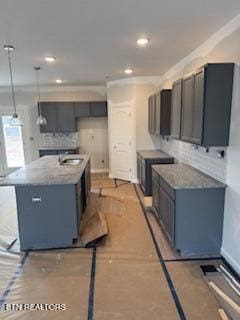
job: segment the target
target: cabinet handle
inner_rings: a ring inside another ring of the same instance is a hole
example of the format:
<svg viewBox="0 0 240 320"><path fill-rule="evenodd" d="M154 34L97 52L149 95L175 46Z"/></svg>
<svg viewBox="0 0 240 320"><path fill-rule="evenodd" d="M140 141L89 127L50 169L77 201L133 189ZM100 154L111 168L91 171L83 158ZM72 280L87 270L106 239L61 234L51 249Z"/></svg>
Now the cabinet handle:
<svg viewBox="0 0 240 320"><path fill-rule="evenodd" d="M41 197L32 197L32 203L41 203L42 201Z"/></svg>

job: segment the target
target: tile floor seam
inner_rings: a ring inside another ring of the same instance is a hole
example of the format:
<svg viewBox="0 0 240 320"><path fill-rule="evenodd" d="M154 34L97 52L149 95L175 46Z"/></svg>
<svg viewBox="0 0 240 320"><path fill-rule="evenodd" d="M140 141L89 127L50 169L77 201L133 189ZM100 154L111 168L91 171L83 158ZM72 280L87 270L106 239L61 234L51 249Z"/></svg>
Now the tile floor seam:
<svg viewBox="0 0 240 320"><path fill-rule="evenodd" d="M4 304L15 282L20 274L23 267L26 261L29 254L28 250L23 256L19 264L17 265L12 277L9 282L1 297L0 302L0 309L1 311L2 307Z"/></svg>
<svg viewBox="0 0 240 320"><path fill-rule="evenodd" d="M92 257L91 272L90 279L89 292L88 309L88 320L93 320L94 310L94 298L95 284L95 280L96 262L97 249L95 246L93 249Z"/></svg>
<svg viewBox="0 0 240 320"><path fill-rule="evenodd" d="M161 252L153 232L152 228L148 219L146 213L145 209L142 203L135 184L133 186L141 208L145 218L149 231L151 235L154 246L159 259L159 262L162 267L169 288L176 307L180 318L182 320L187 320L182 306L179 299L173 283L171 278L164 261L162 257Z"/></svg>

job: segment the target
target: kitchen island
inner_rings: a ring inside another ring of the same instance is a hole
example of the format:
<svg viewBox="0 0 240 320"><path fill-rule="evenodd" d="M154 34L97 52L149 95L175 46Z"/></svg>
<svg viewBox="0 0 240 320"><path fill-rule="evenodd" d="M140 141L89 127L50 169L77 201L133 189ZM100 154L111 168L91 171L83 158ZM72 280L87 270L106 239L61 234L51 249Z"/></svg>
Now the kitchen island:
<svg viewBox="0 0 240 320"><path fill-rule="evenodd" d="M85 208L90 190L90 155L67 155L61 159L57 156L45 156L16 171L0 181L0 186L14 186L16 193L18 219L19 237L21 250L30 250L55 248L72 246L73 240L78 238L81 219Z"/></svg>

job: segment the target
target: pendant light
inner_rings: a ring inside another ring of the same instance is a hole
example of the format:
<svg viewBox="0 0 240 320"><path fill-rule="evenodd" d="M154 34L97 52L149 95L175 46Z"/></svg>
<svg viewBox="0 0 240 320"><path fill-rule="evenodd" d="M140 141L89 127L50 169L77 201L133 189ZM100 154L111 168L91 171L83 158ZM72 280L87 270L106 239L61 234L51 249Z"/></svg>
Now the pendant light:
<svg viewBox="0 0 240 320"><path fill-rule="evenodd" d="M37 87L38 101L39 115L36 122L37 125L47 125L47 121L45 117L43 117L41 107L40 91L39 88L39 74L38 74L40 69L42 68L39 67L34 67L34 69L36 72L36 79Z"/></svg>
<svg viewBox="0 0 240 320"><path fill-rule="evenodd" d="M12 52L16 49L11 45L4 45L4 50L7 51L8 55L8 59L10 75L11 86L12 96L13 107L14 111L13 115L10 120L10 125L13 126L22 126L23 124L19 115L17 114L16 107L15 95L13 81L12 67L11 60L11 52Z"/></svg>

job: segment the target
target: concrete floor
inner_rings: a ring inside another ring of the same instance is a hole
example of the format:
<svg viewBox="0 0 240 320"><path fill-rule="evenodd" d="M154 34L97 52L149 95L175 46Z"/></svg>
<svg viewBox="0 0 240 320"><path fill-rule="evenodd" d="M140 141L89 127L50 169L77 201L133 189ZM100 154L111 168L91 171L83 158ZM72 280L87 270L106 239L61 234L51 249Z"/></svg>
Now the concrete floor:
<svg viewBox="0 0 240 320"><path fill-rule="evenodd" d="M0 253L0 299L0 303L66 303L66 311L0 311L0 319L37 319L60 319L73 320L77 319L126 320L152 320L199 319L210 320L221 319L218 313L220 306L202 278L202 272L199 266L203 264L218 264L220 260L181 261L171 249L155 219L151 212L145 212L149 223L148 227L145 217L133 185L108 179L105 174L94 174L92 178L92 192L98 195L98 205L108 218L109 234L106 240L105 246L95 248L44 251L31 253L26 256L22 253L18 254ZM152 229L156 241L155 246L150 232L149 225ZM160 260L155 247L160 250ZM169 282L173 285L170 291Z"/></svg>

